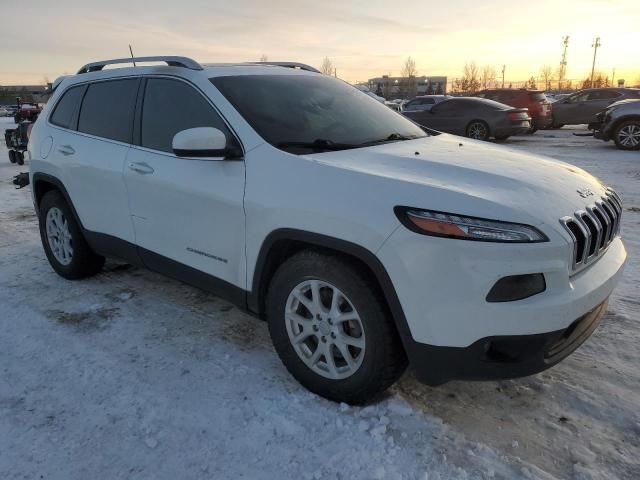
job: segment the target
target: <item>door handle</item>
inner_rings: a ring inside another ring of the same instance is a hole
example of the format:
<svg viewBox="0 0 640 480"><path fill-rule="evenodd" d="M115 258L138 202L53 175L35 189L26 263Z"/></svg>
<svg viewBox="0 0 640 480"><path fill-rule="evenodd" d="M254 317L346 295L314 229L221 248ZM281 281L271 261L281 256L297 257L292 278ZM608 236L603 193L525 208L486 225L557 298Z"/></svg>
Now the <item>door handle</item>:
<svg viewBox="0 0 640 480"><path fill-rule="evenodd" d="M66 156L72 155L75 153L75 149L69 145L63 145L58 148L58 152Z"/></svg>
<svg viewBox="0 0 640 480"><path fill-rule="evenodd" d="M150 174L154 173L154 169L150 166L147 164L143 162L133 162L129 164L129 169L136 172L140 174Z"/></svg>

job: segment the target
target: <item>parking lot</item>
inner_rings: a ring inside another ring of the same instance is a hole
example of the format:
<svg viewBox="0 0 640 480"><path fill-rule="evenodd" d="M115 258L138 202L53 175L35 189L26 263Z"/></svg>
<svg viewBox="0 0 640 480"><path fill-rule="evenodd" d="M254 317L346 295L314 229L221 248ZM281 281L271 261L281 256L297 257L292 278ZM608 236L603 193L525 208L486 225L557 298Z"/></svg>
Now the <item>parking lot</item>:
<svg viewBox="0 0 640 480"><path fill-rule="evenodd" d="M582 167L619 191L625 203L622 233L630 256L624 277L610 301L609 311L595 335L568 359L545 373L519 380L481 383L453 382L434 389L417 383L409 373L378 403L362 408L333 404L306 391L287 374L271 346L266 325L202 291L125 264L110 261L99 276L80 282L65 281L51 270L42 249L29 189L14 190L10 179L22 169L8 162L6 148L0 147L0 430L0 479L47 479L124 478L139 479L252 478L421 479L454 478L640 478L640 291L640 154L616 150L612 144L572 135L582 128L566 128L509 138L502 146L545 155ZM11 128L13 120L0 118L0 128Z"/></svg>

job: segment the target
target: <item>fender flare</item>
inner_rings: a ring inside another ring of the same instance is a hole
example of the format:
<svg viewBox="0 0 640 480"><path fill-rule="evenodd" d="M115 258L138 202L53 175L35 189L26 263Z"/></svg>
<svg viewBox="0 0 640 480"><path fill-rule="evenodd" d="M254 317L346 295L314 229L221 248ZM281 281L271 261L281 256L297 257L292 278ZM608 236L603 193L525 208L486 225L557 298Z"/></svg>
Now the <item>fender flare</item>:
<svg viewBox="0 0 640 480"><path fill-rule="evenodd" d="M262 300L267 289L266 276L267 261L274 245L280 241L296 241L316 247L325 248L336 251L359 260L372 272L383 294L395 323L398 332L408 355L410 347L414 342L408 323L393 284L385 267L375 254L363 247L351 242L322 234L301 230L286 228L281 228L273 231L265 238L261 246L257 259L250 291L247 300L249 310L261 315L263 315Z"/></svg>

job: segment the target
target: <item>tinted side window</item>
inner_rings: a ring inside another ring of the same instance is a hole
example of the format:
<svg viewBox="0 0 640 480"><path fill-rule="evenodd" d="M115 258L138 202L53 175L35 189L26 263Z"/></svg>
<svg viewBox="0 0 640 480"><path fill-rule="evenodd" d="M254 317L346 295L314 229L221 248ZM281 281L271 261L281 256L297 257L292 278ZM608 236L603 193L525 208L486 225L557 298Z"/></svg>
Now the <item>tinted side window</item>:
<svg viewBox="0 0 640 480"><path fill-rule="evenodd" d="M141 146L172 153L172 141L175 134L186 129L198 127L212 127L220 129L225 135L229 143L231 137L226 125L217 113L199 92L184 82L168 79L150 78L147 83L143 105L141 133Z"/></svg>
<svg viewBox="0 0 640 480"><path fill-rule="evenodd" d="M456 101L449 100L449 101L442 102L432 108L432 112L443 115L447 115L461 111Z"/></svg>
<svg viewBox="0 0 640 480"><path fill-rule="evenodd" d="M85 86L81 84L81 86L72 87L65 92L57 104L50 118L50 122L58 126L65 128L71 128L75 129L75 125L71 125L78 106L82 98Z"/></svg>
<svg viewBox="0 0 640 480"><path fill-rule="evenodd" d="M598 91L592 92L589 96L589 100L602 100L613 99L621 96L621 94L617 92L604 90L605 91Z"/></svg>
<svg viewBox="0 0 640 480"><path fill-rule="evenodd" d="M78 123L78 131L102 137L127 143L131 143L133 121L135 104L138 86L138 79L124 79L120 80L107 81L90 84L83 100Z"/></svg>
<svg viewBox="0 0 640 480"><path fill-rule="evenodd" d="M433 105L435 102L433 98L429 98L427 99L423 99L423 104L428 105Z"/></svg>

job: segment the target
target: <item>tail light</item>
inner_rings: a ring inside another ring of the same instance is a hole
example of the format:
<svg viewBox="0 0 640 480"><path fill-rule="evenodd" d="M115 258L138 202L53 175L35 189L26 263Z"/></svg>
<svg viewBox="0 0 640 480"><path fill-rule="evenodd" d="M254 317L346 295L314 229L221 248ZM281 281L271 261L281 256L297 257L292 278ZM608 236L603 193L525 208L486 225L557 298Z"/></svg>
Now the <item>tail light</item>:
<svg viewBox="0 0 640 480"><path fill-rule="evenodd" d="M512 121L525 120L529 118L527 113L523 112L507 112L507 116L510 121Z"/></svg>

